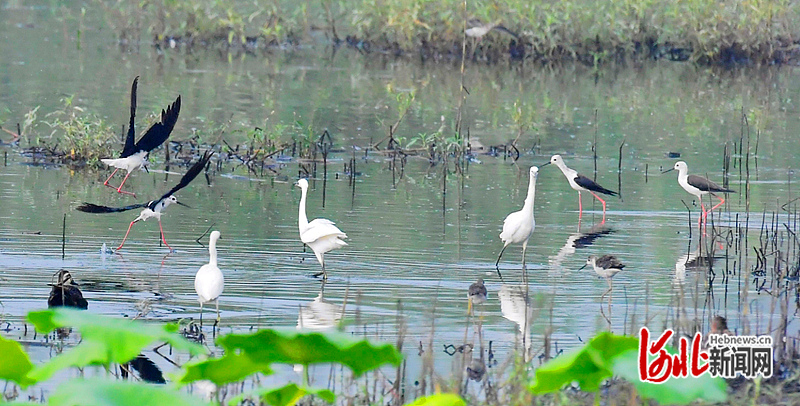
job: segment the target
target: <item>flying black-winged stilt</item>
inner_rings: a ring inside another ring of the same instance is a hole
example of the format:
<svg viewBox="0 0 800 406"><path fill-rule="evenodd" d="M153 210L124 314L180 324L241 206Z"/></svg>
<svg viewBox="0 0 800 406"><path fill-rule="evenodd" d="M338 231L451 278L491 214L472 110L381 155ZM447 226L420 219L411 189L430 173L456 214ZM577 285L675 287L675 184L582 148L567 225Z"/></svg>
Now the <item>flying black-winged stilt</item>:
<svg viewBox="0 0 800 406"><path fill-rule="evenodd" d="M706 178L700 176L688 174L688 165L683 161L679 161L674 164L673 168L661 172L666 173L674 170L678 170L678 183L684 190L698 198L703 212L698 222L698 226L701 227L707 217L708 212L712 212L726 201L725 199L717 195L717 193L737 193L733 190L724 188ZM709 210L706 211L702 200L702 195L711 194L712 196L717 197L720 201Z"/></svg>
<svg viewBox="0 0 800 406"><path fill-rule="evenodd" d="M534 203L536 182L538 175L539 168L533 165L529 171L529 185L526 199L521 210L510 214L505 218L502 231L500 237L504 244L496 262L496 268L499 276L502 278L499 269L499 262L505 249L512 243L522 243L522 260L523 268L525 268L525 253L529 239L535 227L534 210Z"/></svg>
<svg viewBox="0 0 800 406"><path fill-rule="evenodd" d="M167 243L164 237L163 229L160 218L164 209L171 204L174 203L186 206L186 205L178 201L174 194L189 184L202 171L209 161L214 152L210 151L206 151L199 161L194 164L183 176L177 185L168 192L159 198L146 203L135 204L117 208L97 205L89 203L85 203L75 209L83 212L92 213L112 213L126 211L139 208L144 208L138 217L131 222L121 243L115 250L120 250L124 244L131 229L134 224L139 221L145 221L150 218L155 218L159 221L159 226L163 243L172 251L172 249Z"/></svg>
<svg viewBox="0 0 800 406"><path fill-rule="evenodd" d="M166 111L162 110L160 122L153 124L135 144L135 131L134 122L136 107L136 97L138 81L138 75L133 82L131 90L131 111L129 127L123 150L119 158L113 159L100 159L104 163L115 168L111 175L105 180L104 185L117 189L117 193L129 194L135 197L135 193L123 191L122 187L132 171L144 167L148 153L166 141L173 129L177 121L181 105L181 97L179 96L172 105L167 107ZM127 172L119 187L114 187L108 183L120 168Z"/></svg>
<svg viewBox="0 0 800 406"><path fill-rule="evenodd" d="M594 181L572 169L567 167L560 155L553 155L550 161L542 165L543 166L554 164L559 168L567 179L571 187L578 192L579 198L579 220L582 216L582 205L581 192L586 190L602 203L603 209L603 218L601 223L605 223L606 206L606 202L596 194L601 193L612 196L616 196L617 192L606 189Z"/></svg>
<svg viewBox="0 0 800 406"><path fill-rule="evenodd" d="M626 266L613 255L604 255L600 257L593 255L588 257L586 262L579 270L583 270L586 266L591 265L597 275L607 280L609 288L601 297L602 298L612 290L612 278Z"/></svg>
<svg viewBox="0 0 800 406"><path fill-rule="evenodd" d="M216 306L217 317L215 325L220 322L219 304L218 297L222 294L224 287L224 277L221 271L217 265L217 254L216 247L217 241L221 236L220 232L215 230L211 232L209 239L209 263L202 266L197 272L194 284L200 306L200 322L202 327L203 304L214 301Z"/></svg>
<svg viewBox="0 0 800 406"><path fill-rule="evenodd" d="M470 314L474 305L480 305L486 302L488 294L484 282L483 278L479 278L476 282L470 285L468 291L468 314Z"/></svg>
<svg viewBox="0 0 800 406"><path fill-rule="evenodd" d="M88 309L88 302L83 296L78 284L75 283L69 271L61 269L57 274L57 284L51 284L52 288L48 301L48 308L57 307L72 307L82 309Z"/></svg>
<svg viewBox="0 0 800 406"><path fill-rule="evenodd" d="M322 272L314 275L316 277L323 274L323 279L327 279L324 260L324 254L329 251L348 245L343 239L347 239L347 235L335 226L335 223L327 219L319 218L309 222L306 215L306 205L307 193L309 185L307 180L303 178L297 181L296 185L301 188L301 199L299 205L299 229L301 241L312 249L315 255L322 267Z"/></svg>

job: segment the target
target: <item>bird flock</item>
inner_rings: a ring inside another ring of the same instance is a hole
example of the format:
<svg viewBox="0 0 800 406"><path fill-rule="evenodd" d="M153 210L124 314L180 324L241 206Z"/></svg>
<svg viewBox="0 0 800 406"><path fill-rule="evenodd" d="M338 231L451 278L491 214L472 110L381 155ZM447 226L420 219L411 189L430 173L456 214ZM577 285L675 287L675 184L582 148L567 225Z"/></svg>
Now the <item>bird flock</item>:
<svg viewBox="0 0 800 406"><path fill-rule="evenodd" d="M102 162L115 169L103 184L115 188L118 193L135 197L135 193L122 190L124 183L135 169L145 169L149 153L166 141L174 128L181 108L180 96L162 112L160 121L152 125L136 143L134 126L138 77L135 77L131 89L130 123L123 150L118 158L103 159ZM208 165L214 152L206 151L181 178L177 185L156 199L147 202L118 207L103 206L85 202L75 209L88 213L115 213L142 208L140 214L130 223L125 235L116 250L121 250L134 224L154 218L158 221L162 242L171 250L165 239L161 219L164 210L173 203L181 205L175 194L190 184ZM302 178L295 182L301 193L298 211L298 225L300 241L313 251L322 269L315 277L322 275L323 281L328 279L324 255L333 250L347 246L347 235L337 227L333 221L321 217L308 222L306 207L309 185L306 179ZM537 180L540 168L532 165L529 170L529 185L522 209L509 214L505 219L499 237L503 244L495 264L498 275L502 278L499 265L504 251L512 244L522 244L522 269L526 268L525 256L529 240L535 228L534 212ZM209 262L198 270L195 280L195 288L200 306L201 327L203 306L213 302L217 312L216 326L220 319L219 308L219 298L224 288L224 276L217 263L217 242L222 237L219 231L213 230L209 238ZM726 201L719 194L736 193L700 176L688 174L688 165L680 160L664 173L674 170L678 171L678 184L685 190L699 199L703 211L697 225L702 228L709 212L713 211ZM605 188L593 180L566 166L560 155L554 155L540 167L553 164L562 172L571 188L578 192L579 222L582 215L581 192L588 192L602 204L603 214L601 225L606 221L606 202L598 195L618 196L617 192ZM68 271L62 270L57 274L58 283L54 284L49 304L54 306L78 303L78 307L86 308L86 303ZM591 265L597 275L608 280L609 288L604 295L611 291L611 279L626 266L612 255L589 257L584 267ZM473 304L481 304L488 295L482 278L469 287L469 313ZM117 188L108 183L121 168L128 173ZM706 210L702 197L709 194L720 200L711 209Z"/></svg>

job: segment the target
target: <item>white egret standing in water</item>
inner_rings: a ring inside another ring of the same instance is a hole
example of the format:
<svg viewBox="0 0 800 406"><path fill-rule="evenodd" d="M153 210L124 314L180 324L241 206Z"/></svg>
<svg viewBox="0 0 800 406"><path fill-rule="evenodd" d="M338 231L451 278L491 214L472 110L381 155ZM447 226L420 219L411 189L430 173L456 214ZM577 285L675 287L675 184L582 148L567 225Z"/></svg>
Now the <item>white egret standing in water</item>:
<svg viewBox="0 0 800 406"><path fill-rule="evenodd" d="M217 257L216 244L221 235L217 230L211 232L209 240L209 263L204 265L198 270L195 280L195 288L200 306L200 320L202 325L203 305L214 300L216 307L217 317L215 325L220 322L219 304L218 300L224 289L224 277L217 264Z"/></svg>
<svg viewBox="0 0 800 406"><path fill-rule="evenodd" d="M335 226L335 223L327 219L319 218L309 222L306 215L306 203L308 187L308 181L305 179L300 179L296 184L301 190L301 199L299 205L299 229L301 241L312 249L322 267L322 272L315 275L316 276L323 275L323 279L327 279L324 260L324 254L329 251L348 245L342 240L347 238L347 235Z"/></svg>
<svg viewBox="0 0 800 406"><path fill-rule="evenodd" d="M499 262L505 249L512 243L522 243L522 258L523 270L525 267L525 254L529 238L535 228L534 211L534 204L536 180L538 176L538 167L532 166L529 172L529 184L527 196L524 202L523 208L519 211L511 213L505 218L502 231L500 237L504 244L496 263L496 268L500 277Z"/></svg>

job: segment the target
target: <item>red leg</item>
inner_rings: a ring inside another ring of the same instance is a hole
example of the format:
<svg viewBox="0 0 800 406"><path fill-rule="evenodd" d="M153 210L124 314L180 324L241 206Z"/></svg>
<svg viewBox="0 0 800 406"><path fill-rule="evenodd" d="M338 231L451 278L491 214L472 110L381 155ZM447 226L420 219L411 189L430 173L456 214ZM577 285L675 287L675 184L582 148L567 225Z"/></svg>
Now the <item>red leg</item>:
<svg viewBox="0 0 800 406"><path fill-rule="evenodd" d="M602 203L603 209L603 218L601 223L604 223L605 221L606 206L606 202L596 194L594 192L590 191L589 191L592 195Z"/></svg>
<svg viewBox="0 0 800 406"><path fill-rule="evenodd" d="M137 222L139 220L135 220L131 222L127 231L121 243L116 249L117 251L121 249L125 242L131 229L133 224Z"/></svg>
<svg viewBox="0 0 800 406"><path fill-rule="evenodd" d="M174 251L169 245L166 241L164 236L163 229L160 219L159 220L159 226L163 243L171 250L169 251Z"/></svg>
<svg viewBox="0 0 800 406"><path fill-rule="evenodd" d="M120 168L116 168L109 177L105 180L104 185L109 187L116 188L115 186L109 184L109 182L117 172L119 169Z"/></svg>
<svg viewBox="0 0 800 406"><path fill-rule="evenodd" d="M582 204L581 193L582 192L578 191L579 201L579 220L581 219L582 215Z"/></svg>
<svg viewBox="0 0 800 406"><path fill-rule="evenodd" d="M118 193L131 195L135 197L136 196L135 193L132 192L122 191L122 187L129 176L131 172L127 172L127 173L119 187L120 188L117 188Z"/></svg>
<svg viewBox="0 0 800 406"><path fill-rule="evenodd" d="M710 211L713 211L723 204L724 204L725 200L722 198L718 196L714 196L716 197L721 201L716 205L711 208Z"/></svg>

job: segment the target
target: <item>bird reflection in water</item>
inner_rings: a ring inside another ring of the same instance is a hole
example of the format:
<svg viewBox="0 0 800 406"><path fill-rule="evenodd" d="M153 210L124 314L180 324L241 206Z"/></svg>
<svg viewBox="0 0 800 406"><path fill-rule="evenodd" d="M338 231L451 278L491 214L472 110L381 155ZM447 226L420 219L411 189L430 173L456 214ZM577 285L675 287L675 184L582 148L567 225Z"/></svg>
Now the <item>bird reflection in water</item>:
<svg viewBox="0 0 800 406"><path fill-rule="evenodd" d="M338 326L344 314L345 307L334 303L324 298L324 290L325 284L323 283L319 293L312 301L304 305L300 306L297 325L298 330L303 329L308 330L319 331L332 329Z"/></svg>
<svg viewBox="0 0 800 406"><path fill-rule="evenodd" d="M501 309L502 317L515 323L518 327L518 342L524 350L524 358L525 362L531 361L531 337L530 330L534 316L534 310L531 304L531 298L529 292L528 284L518 285L514 285L503 283L498 291L498 295L501 305Z"/></svg>
<svg viewBox="0 0 800 406"><path fill-rule="evenodd" d="M549 263L552 271L561 271L563 262L568 259L579 249L588 247L594 244L597 239L613 234L615 230L602 224L597 224L591 228L588 232L583 233L579 232L569 236L566 242L556 255L548 257Z"/></svg>

